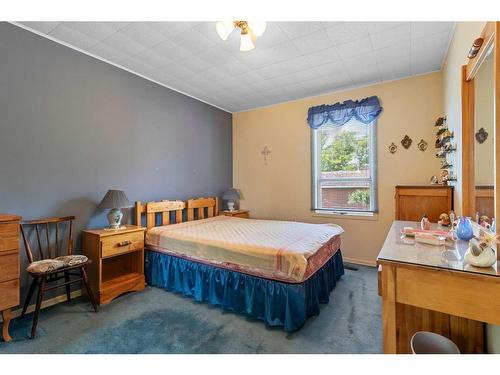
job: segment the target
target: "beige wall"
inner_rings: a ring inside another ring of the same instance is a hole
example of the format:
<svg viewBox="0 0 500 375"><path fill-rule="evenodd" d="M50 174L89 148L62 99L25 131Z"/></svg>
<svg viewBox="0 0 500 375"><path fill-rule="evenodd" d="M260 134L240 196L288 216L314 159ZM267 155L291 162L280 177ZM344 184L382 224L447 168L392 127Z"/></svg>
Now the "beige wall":
<svg viewBox="0 0 500 375"><path fill-rule="evenodd" d="M241 189L243 196L240 206L251 210L251 216L257 218L295 220L310 222L333 222L343 226L346 232L343 238L342 252L346 259L373 264L381 247L394 216L394 186L398 184L427 184L431 176L439 173L439 162L434 155L435 130L434 126L435 119L443 114L442 76L439 72L425 75L297 101L239 113L233 114L233 171L234 187ZM378 182L379 214L372 219L313 216L310 210L311 198L310 130L306 122L308 107L327 103L331 104L349 99L360 99L377 94L384 109L378 121L377 129L378 149ZM405 150L399 143L406 133L414 140L409 150ZM422 137L430 144L426 152L418 151L417 144ZM261 152L266 144L271 152L266 166ZM388 147L392 141L399 146L396 154L389 154Z"/></svg>
<svg viewBox="0 0 500 375"><path fill-rule="evenodd" d="M493 58L489 58L483 62L474 79L474 92L475 98L474 102L475 110L475 118L474 123L475 129L475 133L482 127L488 134L488 138L480 145L476 140L474 143L475 167L475 185L494 185L494 125L494 69Z"/></svg>
<svg viewBox="0 0 500 375"><path fill-rule="evenodd" d="M479 36L486 22L457 22L451 44L450 45L443 69L443 92L444 112L447 117L447 121L449 128L455 132L455 140L458 146L461 144L461 124L462 119L461 106L461 67L467 63L467 54L475 38ZM455 186L455 207L458 214L461 214L462 196L461 185L462 181L460 173L461 169L461 147L458 147L455 156L454 164L456 168L458 180Z"/></svg>

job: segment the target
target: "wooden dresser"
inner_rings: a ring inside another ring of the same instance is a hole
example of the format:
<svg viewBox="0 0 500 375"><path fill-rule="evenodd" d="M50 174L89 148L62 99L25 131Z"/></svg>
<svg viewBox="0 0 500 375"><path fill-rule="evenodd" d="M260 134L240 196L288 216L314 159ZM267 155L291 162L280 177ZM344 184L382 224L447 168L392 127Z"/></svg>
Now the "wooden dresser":
<svg viewBox="0 0 500 375"><path fill-rule="evenodd" d="M0 213L0 310L2 313L3 323L2 336L5 342L12 340L8 331L11 318L11 309L19 304L19 278L20 274L19 267L19 226L21 217L17 215L7 214Z"/></svg>
<svg viewBox="0 0 500 375"><path fill-rule="evenodd" d="M420 221L425 213L431 222L438 222L440 213L447 213L453 209L453 186L434 185L412 186L403 186L399 185L395 187L395 205L396 209L395 220Z"/></svg>
<svg viewBox="0 0 500 375"><path fill-rule="evenodd" d="M119 230L107 230L99 229L82 231L83 252L92 262L87 269L90 287L99 304L106 304L123 293L145 289L144 262L144 228L127 224L125 229Z"/></svg>
<svg viewBox="0 0 500 375"><path fill-rule="evenodd" d="M406 226L417 227L418 222L396 221L392 225L377 259L379 270L379 293L382 297L382 322L384 353L411 353L410 342L412 335L419 331L431 331L448 337L459 347L462 353L485 353L485 338L484 323L500 325L500 261L489 268L472 267L463 260L468 247L468 241L458 240L445 246L435 246L415 243L412 237L401 237L401 230ZM438 224L432 224L431 229L439 229Z"/></svg>

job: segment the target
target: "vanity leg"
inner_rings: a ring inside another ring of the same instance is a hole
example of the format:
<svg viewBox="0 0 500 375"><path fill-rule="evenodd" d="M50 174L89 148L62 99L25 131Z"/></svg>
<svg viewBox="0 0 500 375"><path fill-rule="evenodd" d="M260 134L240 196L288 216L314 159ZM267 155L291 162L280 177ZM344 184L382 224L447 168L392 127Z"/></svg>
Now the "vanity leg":
<svg viewBox="0 0 500 375"><path fill-rule="evenodd" d="M396 270L394 266L383 265L382 270L382 314L383 336L383 346L385 354L397 354L396 319Z"/></svg>
<svg viewBox="0 0 500 375"><path fill-rule="evenodd" d="M2 311L3 324L2 329L2 335L4 342L8 342L12 340L12 338L9 334L9 326L11 318L11 311L12 310L8 309Z"/></svg>

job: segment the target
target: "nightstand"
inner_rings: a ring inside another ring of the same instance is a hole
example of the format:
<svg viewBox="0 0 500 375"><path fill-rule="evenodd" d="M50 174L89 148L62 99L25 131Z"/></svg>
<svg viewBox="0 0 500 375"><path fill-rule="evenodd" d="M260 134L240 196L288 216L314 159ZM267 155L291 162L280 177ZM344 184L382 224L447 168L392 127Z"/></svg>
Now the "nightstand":
<svg viewBox="0 0 500 375"><path fill-rule="evenodd" d="M109 230L99 229L82 231L83 252L92 262L87 269L90 286L99 304L106 304L118 296L126 292L143 290L145 286L144 267L144 228L127 224L125 229L117 230Z"/></svg>
<svg viewBox="0 0 500 375"><path fill-rule="evenodd" d="M242 218L249 218L249 210L239 210L229 211L225 210L227 211L222 211L222 214L225 216L237 217Z"/></svg>

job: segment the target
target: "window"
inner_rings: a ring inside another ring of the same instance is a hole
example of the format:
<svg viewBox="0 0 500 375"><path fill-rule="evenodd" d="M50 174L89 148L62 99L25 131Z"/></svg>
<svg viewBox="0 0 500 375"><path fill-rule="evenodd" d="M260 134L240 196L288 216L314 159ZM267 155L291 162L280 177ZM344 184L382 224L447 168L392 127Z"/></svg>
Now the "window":
<svg viewBox="0 0 500 375"><path fill-rule="evenodd" d="M376 189L376 121L365 124L353 118L341 126L326 124L317 129L312 131L313 192L313 209L319 211L332 211L342 213L353 213L376 212L377 208Z"/></svg>

